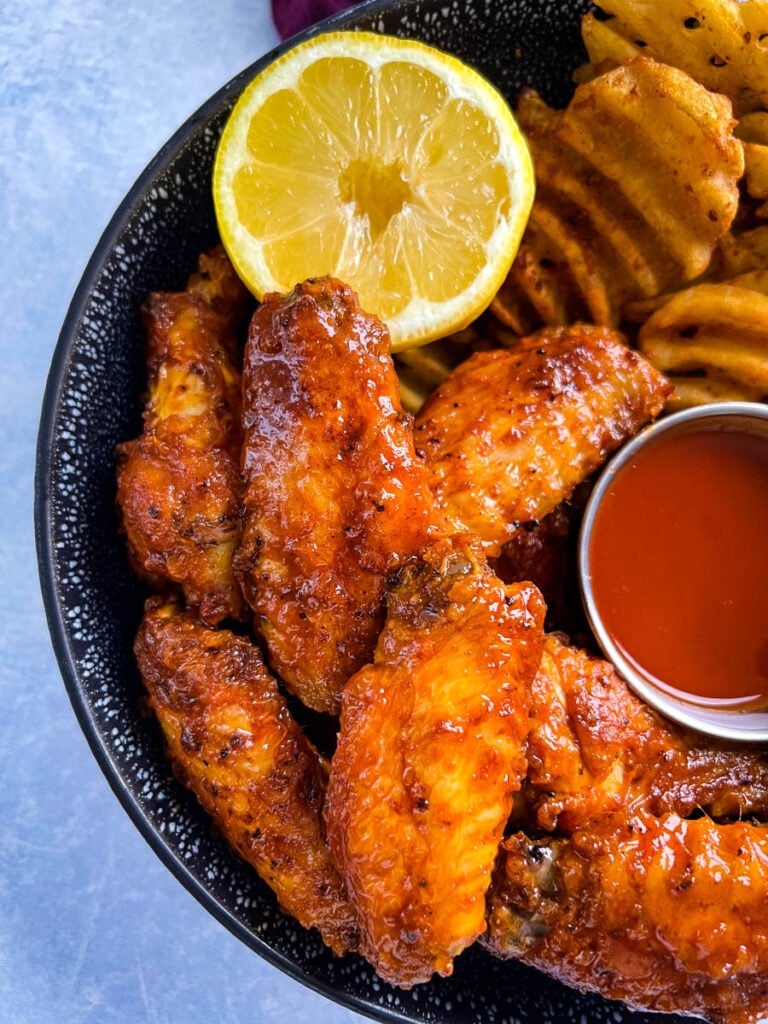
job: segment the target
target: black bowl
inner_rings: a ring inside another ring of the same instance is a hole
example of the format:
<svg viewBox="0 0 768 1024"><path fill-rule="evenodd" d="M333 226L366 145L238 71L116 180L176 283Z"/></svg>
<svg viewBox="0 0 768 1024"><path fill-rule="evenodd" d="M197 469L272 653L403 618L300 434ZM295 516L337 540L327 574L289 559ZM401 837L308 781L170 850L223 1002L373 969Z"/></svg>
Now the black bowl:
<svg viewBox="0 0 768 1024"><path fill-rule="evenodd" d="M491 1022L662 1021L660 1015L633 1014L598 997L580 995L520 964L498 962L476 947L460 956L453 976L404 993L386 986L359 957L333 958L314 932L308 934L278 910L273 894L211 831L206 815L170 772L156 724L142 713L142 689L131 650L145 592L129 569L115 513L115 444L138 434L145 369L139 307L148 290L182 288L199 252L215 243L216 231L210 186L213 158L222 124L244 84L283 49L266 55L211 98L174 136L145 170L112 219L89 263L72 302L55 351L46 390L38 439L35 511L39 566L49 626L60 668L78 719L96 758L129 816L166 865L206 908L247 945L294 978L342 1004L378 1020L487 1024ZM521 87L532 84L552 103L564 105L571 91L571 72L583 58L578 31L579 16L589 5L583 0L395 0L375 0L313 28L363 28L422 39L458 55L482 71L513 100Z"/></svg>

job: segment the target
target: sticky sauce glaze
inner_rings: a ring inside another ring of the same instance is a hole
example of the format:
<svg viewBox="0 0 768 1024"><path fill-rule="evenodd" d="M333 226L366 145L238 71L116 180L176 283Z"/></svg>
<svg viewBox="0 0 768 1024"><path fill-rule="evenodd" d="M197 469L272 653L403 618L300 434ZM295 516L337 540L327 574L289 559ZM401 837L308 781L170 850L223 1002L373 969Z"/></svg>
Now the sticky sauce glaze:
<svg viewBox="0 0 768 1024"><path fill-rule="evenodd" d="M768 440L741 431L702 431L661 437L619 470L604 497L593 524L589 555L594 602L606 629L621 652L650 683L695 703L743 708L768 705Z"/></svg>

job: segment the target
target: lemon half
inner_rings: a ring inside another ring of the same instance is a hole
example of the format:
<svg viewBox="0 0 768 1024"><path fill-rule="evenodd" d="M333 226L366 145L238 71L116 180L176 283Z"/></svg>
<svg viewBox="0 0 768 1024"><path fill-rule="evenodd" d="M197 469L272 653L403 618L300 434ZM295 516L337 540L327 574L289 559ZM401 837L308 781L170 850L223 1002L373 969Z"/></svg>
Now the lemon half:
<svg viewBox="0 0 768 1024"><path fill-rule="evenodd" d="M331 274L354 287L364 308L388 323L394 351L425 343L466 326L487 307L503 281L516 254L533 201L534 175L528 148L504 97L481 75L457 59L420 42L361 32L334 32L316 36L285 53L253 79L239 98L225 127L216 156L213 184L216 214L221 239L239 275L259 300L269 291L287 292L304 279Z"/></svg>

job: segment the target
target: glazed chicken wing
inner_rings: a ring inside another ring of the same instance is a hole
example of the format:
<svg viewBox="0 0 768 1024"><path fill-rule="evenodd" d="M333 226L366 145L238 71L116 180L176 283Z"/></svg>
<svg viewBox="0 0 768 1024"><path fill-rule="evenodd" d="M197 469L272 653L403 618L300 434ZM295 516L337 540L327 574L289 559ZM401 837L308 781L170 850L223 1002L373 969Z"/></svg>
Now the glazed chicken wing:
<svg viewBox="0 0 768 1024"><path fill-rule="evenodd" d="M672 813L658 817L642 812L631 816L609 815L564 839L531 840L519 833L504 841L489 899L489 930L484 942L497 956L517 957L572 986L647 1009L703 1015L720 1024L752 1024L768 1015L768 828L741 821L718 825L706 816L688 821Z"/></svg>
<svg viewBox="0 0 768 1024"><path fill-rule="evenodd" d="M567 589L570 582L572 537L575 532L566 503L562 503L540 521L532 520L514 534L510 541L504 544L499 558L492 561L494 570L504 582L531 581L540 590L547 604L547 622L562 622L567 614Z"/></svg>
<svg viewBox="0 0 768 1024"><path fill-rule="evenodd" d="M643 807L657 814L672 811L686 816L698 808L718 818L768 813L768 759L757 747L726 744L669 723L632 694L611 664L547 635L541 663L530 689L530 729L528 737L528 769L525 787L526 801L536 830L572 831L599 815L619 811L630 814Z"/></svg>
<svg viewBox="0 0 768 1024"><path fill-rule="evenodd" d="M485 564L478 546L464 538L437 542L420 560L406 566L388 598L388 614L373 662L350 680L342 695L341 732L331 767L325 811L329 842L347 882L361 932L361 951L385 980L404 987L429 980L433 973L451 974L453 959L485 929L485 898L496 853L525 765L527 689L541 656L543 601L530 583L505 587Z"/></svg>
<svg viewBox="0 0 768 1024"><path fill-rule="evenodd" d="M566 328L547 328L521 341L514 348L477 353L454 369L427 401L416 417L416 447L426 458L432 490L452 529L471 532L482 539L488 555L494 557L523 524L540 520L571 494L575 486L601 465L609 453L660 412L671 389L662 376L629 347L619 333L607 328L578 325Z"/></svg>
<svg viewBox="0 0 768 1024"><path fill-rule="evenodd" d="M245 523L235 566L268 648L271 665L305 704L317 710L338 713L340 691L350 676L370 660L383 619L386 580L396 567L424 546L438 521L422 461L415 457L410 416L402 411L386 326L361 310L353 290L327 277L298 285L290 296L268 295L251 322L244 365L244 426Z"/></svg>
<svg viewBox="0 0 768 1024"><path fill-rule="evenodd" d="M143 309L150 389L144 414L144 431L139 438L118 446L118 500L132 564L157 590L176 585L205 620L214 624L229 616L241 617L245 603L232 571L232 559L240 525L240 372L236 369L235 330L245 310L246 293L221 247L200 258L199 271L191 278L186 292L151 294Z"/></svg>
<svg viewBox="0 0 768 1024"><path fill-rule="evenodd" d="M316 927L327 945L339 955L356 945L356 928L341 878L333 865L325 839L321 813L327 776L318 755L292 718L255 645L227 630L211 630L190 612L182 612L175 603L156 598L150 599L134 646L151 705L164 732L173 766L184 783L193 791L224 837L273 889L282 907L305 927Z"/></svg>

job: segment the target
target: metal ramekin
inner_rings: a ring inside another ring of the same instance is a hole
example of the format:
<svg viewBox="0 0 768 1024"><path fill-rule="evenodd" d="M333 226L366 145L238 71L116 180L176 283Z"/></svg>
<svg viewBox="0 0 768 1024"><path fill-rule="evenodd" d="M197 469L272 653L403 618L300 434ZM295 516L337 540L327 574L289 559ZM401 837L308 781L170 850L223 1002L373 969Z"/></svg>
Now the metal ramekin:
<svg viewBox="0 0 768 1024"><path fill-rule="evenodd" d="M579 538L579 579L583 603L592 629L603 651L632 689L645 701L667 717L683 725L718 737L736 741L768 742L768 711L725 709L702 705L678 697L658 688L636 670L613 642L604 625L594 597L590 567L589 552L593 525L602 500L617 473L642 449L655 443L659 437L694 432L702 429L747 432L768 439L768 405L749 402L722 402L694 407L669 416L646 428L622 448L604 468L587 504Z"/></svg>

